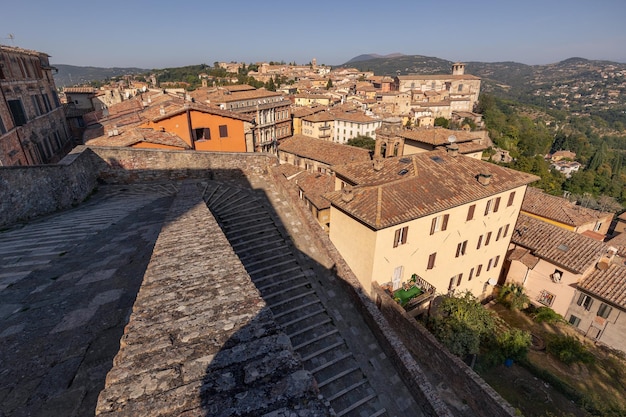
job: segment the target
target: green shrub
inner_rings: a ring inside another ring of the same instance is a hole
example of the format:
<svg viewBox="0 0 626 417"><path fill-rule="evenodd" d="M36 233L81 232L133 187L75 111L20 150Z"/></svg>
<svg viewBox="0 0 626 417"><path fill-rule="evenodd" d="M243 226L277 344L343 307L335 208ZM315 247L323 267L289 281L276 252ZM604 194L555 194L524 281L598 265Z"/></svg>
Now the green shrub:
<svg viewBox="0 0 626 417"><path fill-rule="evenodd" d="M541 323L545 322L550 323L562 322L564 318L549 307L538 307L533 315L534 321Z"/></svg>
<svg viewBox="0 0 626 417"><path fill-rule="evenodd" d="M562 335L553 335L546 342L546 351L557 358L562 362L569 365L575 362L581 362L586 364L593 363L595 358L592 353L588 351L582 343L576 338L572 336Z"/></svg>
<svg viewBox="0 0 626 417"><path fill-rule="evenodd" d="M498 293L497 300L500 303L510 309L521 310L527 307L529 303L529 298L525 293L524 288L522 285L515 283L508 283L501 287Z"/></svg>

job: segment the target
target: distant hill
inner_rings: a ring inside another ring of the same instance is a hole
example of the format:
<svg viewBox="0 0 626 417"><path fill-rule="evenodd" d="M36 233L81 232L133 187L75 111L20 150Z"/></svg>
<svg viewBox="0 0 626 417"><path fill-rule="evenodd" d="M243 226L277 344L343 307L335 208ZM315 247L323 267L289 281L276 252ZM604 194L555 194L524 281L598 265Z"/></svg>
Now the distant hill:
<svg viewBox="0 0 626 417"><path fill-rule="evenodd" d="M86 84L92 81L99 80L104 80L119 76L144 73L152 71L148 69L134 68L117 68L119 67L110 68L92 67L88 66L86 67L60 64L53 64L54 67L58 69L58 73L54 74L55 85L59 88L76 85Z"/></svg>
<svg viewBox="0 0 626 417"><path fill-rule="evenodd" d="M400 53L394 53L386 55L372 54L363 54L355 57L350 60L343 65L345 65L356 62L372 60L372 59L385 58L394 58L404 56L404 54Z"/></svg>

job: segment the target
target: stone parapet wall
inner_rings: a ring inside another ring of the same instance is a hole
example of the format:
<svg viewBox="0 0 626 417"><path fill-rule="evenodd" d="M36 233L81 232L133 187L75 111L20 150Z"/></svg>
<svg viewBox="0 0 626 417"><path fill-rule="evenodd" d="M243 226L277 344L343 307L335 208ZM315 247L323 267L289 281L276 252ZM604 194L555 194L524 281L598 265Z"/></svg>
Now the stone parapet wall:
<svg viewBox="0 0 626 417"><path fill-rule="evenodd" d="M225 180L245 180L249 174L263 174L271 166L277 163L276 158L270 154L250 153L220 153L188 151L169 151L146 149L118 148L91 148L79 146L57 164L49 165L10 167L0 167L0 228L72 207L84 201L93 191L99 182L110 184L127 184L203 178Z"/></svg>
<svg viewBox="0 0 626 417"><path fill-rule="evenodd" d="M256 153L228 153L188 151L167 151L152 149L115 148L103 148L91 147L91 151L100 158L99 175L100 179L107 183L135 183L205 178L219 180L245 179L248 174L262 174L267 172L268 167L277 164L276 157L270 154Z"/></svg>
<svg viewBox="0 0 626 417"><path fill-rule="evenodd" d="M5 167L0 168L0 228L74 206L85 200L96 187L98 172L93 170L93 159L89 152L77 152L70 154L56 165L23 166Z"/></svg>

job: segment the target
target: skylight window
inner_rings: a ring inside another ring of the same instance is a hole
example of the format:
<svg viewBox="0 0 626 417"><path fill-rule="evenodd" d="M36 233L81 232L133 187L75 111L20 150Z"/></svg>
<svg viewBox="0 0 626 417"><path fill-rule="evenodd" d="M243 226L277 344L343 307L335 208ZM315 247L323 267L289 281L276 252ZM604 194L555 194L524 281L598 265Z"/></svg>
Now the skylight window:
<svg viewBox="0 0 626 417"><path fill-rule="evenodd" d="M403 169L399 171L398 174L398 175L402 175L400 176L407 174L408 172L408 170L407 169Z"/></svg>
<svg viewBox="0 0 626 417"><path fill-rule="evenodd" d="M442 163L444 162L443 159L438 156L435 156L431 157L432 160L437 163Z"/></svg>
<svg viewBox="0 0 626 417"><path fill-rule="evenodd" d="M570 249L569 248L566 244L560 244L558 247L558 249L563 251L566 252Z"/></svg>
<svg viewBox="0 0 626 417"><path fill-rule="evenodd" d="M404 163L410 163L411 161L411 159L409 158L403 158L399 159L399 162Z"/></svg>

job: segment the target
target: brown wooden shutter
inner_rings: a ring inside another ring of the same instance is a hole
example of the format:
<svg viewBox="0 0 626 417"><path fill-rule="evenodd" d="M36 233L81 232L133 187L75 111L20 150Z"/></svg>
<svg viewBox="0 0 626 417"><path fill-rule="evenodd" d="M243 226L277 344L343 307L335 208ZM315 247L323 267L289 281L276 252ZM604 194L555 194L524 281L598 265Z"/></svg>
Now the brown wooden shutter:
<svg viewBox="0 0 626 417"><path fill-rule="evenodd" d="M470 206L468 211L467 218L466 220L468 221L473 219L476 205L474 204Z"/></svg>
<svg viewBox="0 0 626 417"><path fill-rule="evenodd" d="M437 217L435 217L434 219L433 217L431 224L430 235L434 234L436 226L437 221Z"/></svg>
<svg viewBox="0 0 626 417"><path fill-rule="evenodd" d="M400 237L401 229L397 229L395 232L394 241L393 246L394 248L398 246L400 239Z"/></svg>
<svg viewBox="0 0 626 417"><path fill-rule="evenodd" d="M443 222L441 230L444 231L447 229L448 220L449 218L449 214L445 214L443 218Z"/></svg>
<svg viewBox="0 0 626 417"><path fill-rule="evenodd" d="M408 234L408 226L407 226L402 229L403 230L402 237L402 242L400 243L404 244L406 243Z"/></svg>
<svg viewBox="0 0 626 417"><path fill-rule="evenodd" d="M495 202L494 211L493 209L494 213L498 211L501 198L499 197L498 196Z"/></svg>

